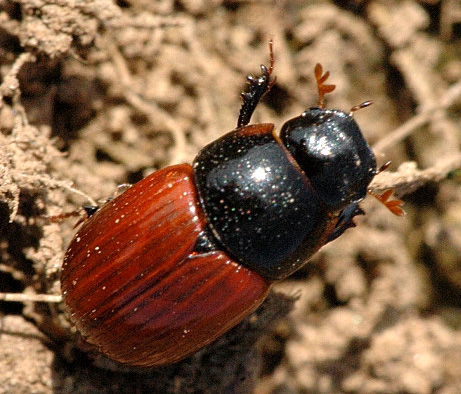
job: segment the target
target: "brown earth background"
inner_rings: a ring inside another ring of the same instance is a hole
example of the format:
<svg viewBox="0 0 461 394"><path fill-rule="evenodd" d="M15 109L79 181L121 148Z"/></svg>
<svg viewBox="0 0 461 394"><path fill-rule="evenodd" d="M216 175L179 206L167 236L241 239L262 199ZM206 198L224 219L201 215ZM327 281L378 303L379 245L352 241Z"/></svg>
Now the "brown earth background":
<svg viewBox="0 0 461 394"><path fill-rule="evenodd" d="M386 393L460 393L461 387L461 5L459 0L425 1L324 1L118 0L0 0L0 293L0 369L0 393ZM338 87L327 97L328 107L346 109L370 99L375 105L354 115L381 163L392 159L393 167L376 177L372 185L377 192L392 186L405 202L406 217L395 217L371 197L362 204L368 215L357 218L358 226L321 250L305 268L280 284L257 312L211 346L179 364L148 371L124 367L83 350L61 304L29 301L41 294L59 295L59 269L77 218L53 224L41 217L72 211L85 204L111 197L119 184L135 182L158 168L191 160L202 146L235 127L240 105L239 93L246 88L245 74L258 74L260 63L268 63L268 39L274 39L276 85L259 106L251 122L272 122L278 127L317 102L313 73L317 61L332 73L329 81ZM12 302L7 293L16 293L26 301Z"/></svg>

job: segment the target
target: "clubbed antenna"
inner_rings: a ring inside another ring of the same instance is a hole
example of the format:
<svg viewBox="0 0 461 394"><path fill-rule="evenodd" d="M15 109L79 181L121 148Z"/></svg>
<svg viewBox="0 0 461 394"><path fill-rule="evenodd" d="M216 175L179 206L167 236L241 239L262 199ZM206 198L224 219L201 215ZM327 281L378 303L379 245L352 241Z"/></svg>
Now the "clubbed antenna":
<svg viewBox="0 0 461 394"><path fill-rule="evenodd" d="M315 67L314 72L317 84L319 97L318 105L321 109L325 108L325 94L331 93L335 88L337 86L330 84L323 84L328 79L330 74L328 70L323 74L323 67L318 62Z"/></svg>
<svg viewBox="0 0 461 394"><path fill-rule="evenodd" d="M397 216L404 216L405 212L402 207L404 203L401 199L396 199L390 200L394 193L394 189L389 189L385 190L382 194L377 193L370 189L368 189L368 194L374 197L385 206L392 213ZM376 175L386 170L391 165L391 161L389 161L384 164L376 171Z"/></svg>
<svg viewBox="0 0 461 394"><path fill-rule="evenodd" d="M405 212L402 207L404 203L401 199L396 199L390 200L394 192L394 189L386 189L381 195L371 190L368 190L368 194L372 195L374 197L386 207L392 213L397 216L404 216Z"/></svg>

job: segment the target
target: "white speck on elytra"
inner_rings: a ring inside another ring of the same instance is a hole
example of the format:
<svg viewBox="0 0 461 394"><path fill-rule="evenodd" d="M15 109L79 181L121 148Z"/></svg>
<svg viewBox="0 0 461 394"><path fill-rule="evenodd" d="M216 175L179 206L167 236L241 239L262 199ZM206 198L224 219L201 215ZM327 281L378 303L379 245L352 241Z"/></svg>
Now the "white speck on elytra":
<svg viewBox="0 0 461 394"><path fill-rule="evenodd" d="M118 217L115 221L115 223L119 223L120 221L120 220Z"/></svg>
<svg viewBox="0 0 461 394"><path fill-rule="evenodd" d="M81 238L79 237L77 237L76 240L76 242L80 242Z"/></svg>
<svg viewBox="0 0 461 394"><path fill-rule="evenodd" d="M106 286L104 286L103 285L102 290L106 290Z"/></svg>

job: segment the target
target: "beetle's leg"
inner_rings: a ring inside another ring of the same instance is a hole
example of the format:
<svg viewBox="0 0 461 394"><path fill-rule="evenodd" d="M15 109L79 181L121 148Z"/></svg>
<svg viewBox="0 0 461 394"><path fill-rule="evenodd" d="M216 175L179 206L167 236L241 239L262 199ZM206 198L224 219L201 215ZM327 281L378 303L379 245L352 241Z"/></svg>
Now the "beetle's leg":
<svg viewBox="0 0 461 394"><path fill-rule="evenodd" d="M79 217L79 219L75 225L74 228L86 220L99 210L101 206L93 205L86 206L82 206L80 209L70 212L63 213L58 215L48 216L41 216L41 218L46 220L52 223L59 223L68 218L73 217Z"/></svg>
<svg viewBox="0 0 461 394"><path fill-rule="evenodd" d="M359 207L358 203L353 203L348 206L341 212L336 225L334 229L330 234L327 239L325 243L331 242L340 236L349 228L355 227L357 225L353 221L354 217L359 215L363 215L366 213Z"/></svg>
<svg viewBox="0 0 461 394"><path fill-rule="evenodd" d="M250 75L247 76L247 81L250 87L248 92L242 92L241 96L243 103L240 110L237 127L245 126L249 124L252 115L256 107L263 95L271 89L275 82L275 78L271 81L270 77L272 73L274 65L273 44L272 38L269 42L270 56L270 65L268 69L265 65L261 65L261 69L262 73L261 76L257 77Z"/></svg>
<svg viewBox="0 0 461 394"><path fill-rule="evenodd" d="M350 109L350 113L351 115L355 112L359 110L367 107L373 104L373 102L371 101L366 101L358 105L354 106Z"/></svg>
<svg viewBox="0 0 461 394"><path fill-rule="evenodd" d="M75 225L74 228L89 218L99 210L101 206L117 197L127 190L133 185L130 184L122 184L117 186L117 189L113 197L110 197L105 200L99 205L90 205L82 206L81 208L74 211L51 216L42 216L42 218L48 220L49 222L56 223L62 222L64 220L71 217L79 217L79 219Z"/></svg>

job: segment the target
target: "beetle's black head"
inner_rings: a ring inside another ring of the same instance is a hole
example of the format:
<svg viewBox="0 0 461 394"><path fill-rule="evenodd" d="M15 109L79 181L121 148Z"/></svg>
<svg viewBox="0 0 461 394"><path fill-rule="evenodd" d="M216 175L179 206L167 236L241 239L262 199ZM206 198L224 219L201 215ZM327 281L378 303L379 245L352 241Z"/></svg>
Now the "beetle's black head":
<svg viewBox="0 0 461 394"><path fill-rule="evenodd" d="M338 110L328 110L314 107L307 110L300 116L292 119L285 123L281 131L281 139L309 180L314 189L331 211L340 211L351 203L357 202L365 197L369 184L377 172L375 156L362 134L352 115Z"/></svg>

